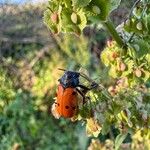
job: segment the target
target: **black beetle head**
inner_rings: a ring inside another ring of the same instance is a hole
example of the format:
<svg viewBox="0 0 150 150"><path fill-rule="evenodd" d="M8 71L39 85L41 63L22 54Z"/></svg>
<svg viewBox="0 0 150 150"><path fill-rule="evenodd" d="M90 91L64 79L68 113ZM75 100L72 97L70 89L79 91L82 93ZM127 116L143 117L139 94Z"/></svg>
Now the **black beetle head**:
<svg viewBox="0 0 150 150"><path fill-rule="evenodd" d="M78 86L79 84L79 77L80 73L75 72L71 71L65 71L64 75L58 80L60 83L60 85L61 83L64 88L73 87L74 88Z"/></svg>

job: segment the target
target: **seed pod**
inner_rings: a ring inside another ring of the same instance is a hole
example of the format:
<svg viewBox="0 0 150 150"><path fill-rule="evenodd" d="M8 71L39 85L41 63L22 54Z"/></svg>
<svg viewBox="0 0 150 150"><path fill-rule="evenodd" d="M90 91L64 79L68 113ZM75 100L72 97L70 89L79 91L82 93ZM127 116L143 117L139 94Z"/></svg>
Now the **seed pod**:
<svg viewBox="0 0 150 150"><path fill-rule="evenodd" d="M141 31L143 28L143 26L141 22L138 22L136 26L137 29Z"/></svg>
<svg viewBox="0 0 150 150"><path fill-rule="evenodd" d="M120 62L119 67L119 71L124 71L126 69L126 65L122 62Z"/></svg>
<svg viewBox="0 0 150 150"><path fill-rule="evenodd" d="M77 24L78 20L78 18L77 14L73 12L71 15L71 21L75 24Z"/></svg>
<svg viewBox="0 0 150 150"><path fill-rule="evenodd" d="M115 87L111 86L108 88L108 92L113 96L117 95L116 94L116 90Z"/></svg>
<svg viewBox="0 0 150 150"><path fill-rule="evenodd" d="M92 7L92 11L96 14L100 14L101 12L100 8L99 7L95 5L95 6Z"/></svg>
<svg viewBox="0 0 150 150"><path fill-rule="evenodd" d="M135 72L135 74L137 77L141 77L142 73L140 69L136 69Z"/></svg>
<svg viewBox="0 0 150 150"><path fill-rule="evenodd" d="M51 21L56 24L58 23L58 14L59 13L55 12L51 14Z"/></svg>

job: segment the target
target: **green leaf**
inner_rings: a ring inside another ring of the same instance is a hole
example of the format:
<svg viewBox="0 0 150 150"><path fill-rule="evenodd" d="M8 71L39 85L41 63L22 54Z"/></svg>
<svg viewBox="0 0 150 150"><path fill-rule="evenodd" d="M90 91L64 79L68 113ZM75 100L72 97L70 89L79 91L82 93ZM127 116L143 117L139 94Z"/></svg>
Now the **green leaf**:
<svg viewBox="0 0 150 150"><path fill-rule="evenodd" d="M87 6L91 1L92 0L72 0L73 5L75 8L79 8Z"/></svg>
<svg viewBox="0 0 150 150"><path fill-rule="evenodd" d="M108 67L110 65L110 61L108 56L110 56L110 52L107 50L103 50L101 54L101 61Z"/></svg>
<svg viewBox="0 0 150 150"><path fill-rule="evenodd" d="M146 57L146 62L147 60L149 67L150 65L150 54L147 54Z"/></svg>
<svg viewBox="0 0 150 150"><path fill-rule="evenodd" d="M120 76L120 73L118 71L116 66L115 65L111 65L111 67L109 71L109 75L114 78L116 78Z"/></svg>
<svg viewBox="0 0 150 150"><path fill-rule="evenodd" d="M138 45L139 46L138 50L135 46L135 49L137 53L136 52L137 56L137 57L141 57L146 54L149 53L150 53L149 44L147 43L143 40L136 40L134 44L134 45Z"/></svg>
<svg viewBox="0 0 150 150"><path fill-rule="evenodd" d="M71 7L71 1L69 0L64 0L64 2L67 8Z"/></svg>
<svg viewBox="0 0 150 150"><path fill-rule="evenodd" d="M102 129L102 134L105 135L110 131L110 122L107 121L103 124Z"/></svg>
<svg viewBox="0 0 150 150"><path fill-rule="evenodd" d="M127 137L127 133L125 134L120 134L116 137L115 144L115 150L119 150L119 146L120 147L122 143L125 139Z"/></svg>
<svg viewBox="0 0 150 150"><path fill-rule="evenodd" d="M88 15L89 20L91 20L93 22L105 21L107 18L109 14L110 13L119 6L121 0L92 0L90 4L87 6L86 11L88 11L87 15ZM96 7L96 10L99 10L97 11L95 11L95 10Z"/></svg>
<svg viewBox="0 0 150 150"><path fill-rule="evenodd" d="M144 74L144 79L143 77L144 81L144 82L148 81L149 78L150 80L150 72L145 70L143 70Z"/></svg>
<svg viewBox="0 0 150 150"><path fill-rule="evenodd" d="M89 4L86 8L87 13L86 13L88 17L88 19L92 21L93 22L105 21L109 13L110 4L110 0L98 0L100 1L96 0L92 0L90 4L90 6ZM98 8L100 13L95 13L95 11L94 7L97 7Z"/></svg>
<svg viewBox="0 0 150 150"><path fill-rule="evenodd" d="M145 19L147 29L149 34L150 32L150 14L146 16L146 21Z"/></svg>
<svg viewBox="0 0 150 150"><path fill-rule="evenodd" d="M87 24L87 20L85 14L81 8L77 13L79 17L80 21L80 23L78 25L81 31L85 28Z"/></svg>

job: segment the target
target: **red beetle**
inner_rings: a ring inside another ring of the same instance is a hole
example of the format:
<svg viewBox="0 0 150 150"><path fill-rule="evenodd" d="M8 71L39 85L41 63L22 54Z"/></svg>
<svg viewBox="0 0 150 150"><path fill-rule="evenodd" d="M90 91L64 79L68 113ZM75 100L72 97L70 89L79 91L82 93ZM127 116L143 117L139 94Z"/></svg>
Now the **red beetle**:
<svg viewBox="0 0 150 150"><path fill-rule="evenodd" d="M92 89L95 85L93 86L92 84L92 88L88 88L82 85L79 85L79 73L70 71L66 71L62 77L58 80L61 83L58 86L57 93L56 97L57 96L56 100L52 106L52 114L57 118L61 117L70 118L76 115L78 110L78 99L79 101L78 92L83 98L83 102L84 104L85 95L88 90ZM83 91L81 91L76 87L79 87L83 89Z"/></svg>
<svg viewBox="0 0 150 150"><path fill-rule="evenodd" d="M57 99L54 103L53 114L56 118L62 117L61 116L66 118L70 118L74 116L77 112L78 102L78 94L76 88L73 88L69 87L65 89L60 83L58 86L57 95Z"/></svg>

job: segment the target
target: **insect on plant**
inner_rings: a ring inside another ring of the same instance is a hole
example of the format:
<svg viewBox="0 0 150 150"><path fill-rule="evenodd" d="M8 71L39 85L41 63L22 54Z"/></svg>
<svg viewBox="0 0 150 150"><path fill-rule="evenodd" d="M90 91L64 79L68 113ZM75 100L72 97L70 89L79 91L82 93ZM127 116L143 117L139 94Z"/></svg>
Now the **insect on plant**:
<svg viewBox="0 0 150 150"><path fill-rule="evenodd" d="M85 76L78 72L63 70L65 69L59 69L65 71L62 77L58 80L59 82L59 84L57 90L56 97L57 97L55 102L54 103L52 107L52 111L53 115L57 118L61 117L61 116L66 118L70 118L77 114L78 110L78 105L79 95L82 97L83 105L87 102L85 101L86 97L86 93L94 88L95 88L99 85L97 83L93 82L91 83L90 87L87 87L81 84L80 85L79 77L81 76L88 80L90 82Z"/></svg>

